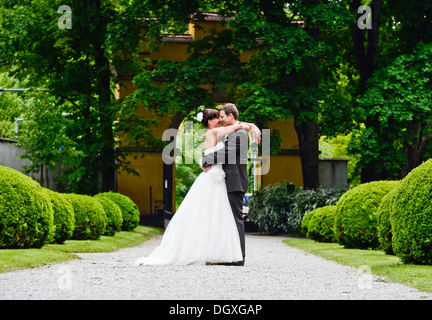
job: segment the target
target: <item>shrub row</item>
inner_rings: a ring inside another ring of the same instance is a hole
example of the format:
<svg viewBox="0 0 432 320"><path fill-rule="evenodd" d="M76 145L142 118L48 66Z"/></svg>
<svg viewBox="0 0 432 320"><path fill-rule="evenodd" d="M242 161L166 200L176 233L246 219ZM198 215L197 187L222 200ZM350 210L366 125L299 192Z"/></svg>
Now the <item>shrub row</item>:
<svg viewBox="0 0 432 320"><path fill-rule="evenodd" d="M362 184L350 190L340 198L337 204L337 208L335 214L335 236L338 243L349 248L358 248L362 249L371 248L376 248L379 246L378 233L378 216L377 212L383 197L393 189L398 183L398 181L376 181Z"/></svg>
<svg viewBox="0 0 432 320"><path fill-rule="evenodd" d="M289 233L301 231L301 224L304 216L309 212L317 208L336 204L337 200L348 190L344 189L332 189L318 188L315 190L308 190L300 187L296 189L292 184L280 183L279 184L271 185L265 187L261 190L254 192L252 199L249 203L249 216L264 232L279 233Z"/></svg>
<svg viewBox="0 0 432 320"><path fill-rule="evenodd" d="M377 248L381 249L387 254L395 254L405 263L423 264L432 265L432 158L411 171L402 181L379 181L362 184L350 190L341 197L334 208L328 207L328 217L324 218L323 208L309 212L302 221L302 230L309 238L321 241L327 241L332 237L326 238L326 231L332 228L333 223L334 241L349 248ZM333 214L333 219L329 218Z"/></svg>
<svg viewBox="0 0 432 320"><path fill-rule="evenodd" d="M304 218L302 222L302 228L306 234L307 237L318 241L325 242L335 242L334 225L334 218L336 210L336 205L335 205L318 208L309 212Z"/></svg>
<svg viewBox="0 0 432 320"><path fill-rule="evenodd" d="M11 168L0 166L0 248L40 248L46 243L62 243L68 239L87 240L99 239L101 235L112 235L121 230L128 231L132 230L139 224L139 211L137 205L128 197L114 192L101 193L93 197L85 195L59 193L43 188L31 178Z"/></svg>
<svg viewBox="0 0 432 320"><path fill-rule="evenodd" d="M376 181L362 184L346 192L334 206L329 206L311 211L305 217L302 222L302 229L304 234L309 238L319 241L332 242L336 242L348 248L357 248L361 249L372 248L378 248L380 244L379 227L379 210L384 198L398 185L398 181Z"/></svg>
<svg viewBox="0 0 432 320"><path fill-rule="evenodd" d="M53 224L53 210L50 199L46 192L34 181L30 178L12 169L6 167L0 166L0 248L15 248L42 247L49 237L51 228Z"/></svg>
<svg viewBox="0 0 432 320"><path fill-rule="evenodd" d="M392 237L391 243L393 252L405 263L425 264L432 265L432 164L432 158L411 171L400 183L391 196L390 215L390 220L392 235L387 237Z"/></svg>

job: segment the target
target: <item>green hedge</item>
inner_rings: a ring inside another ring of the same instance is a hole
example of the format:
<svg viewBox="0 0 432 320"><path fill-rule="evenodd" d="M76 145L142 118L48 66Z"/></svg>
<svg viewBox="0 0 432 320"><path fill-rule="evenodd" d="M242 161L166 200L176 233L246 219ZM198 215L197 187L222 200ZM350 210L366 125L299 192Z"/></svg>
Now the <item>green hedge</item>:
<svg viewBox="0 0 432 320"><path fill-rule="evenodd" d="M104 234L106 228L107 220L106 214L102 205L94 198L86 195L72 194L66 194L68 201L72 204L75 216L75 227L73 233L72 239L79 240L96 240L100 239L100 236Z"/></svg>
<svg viewBox="0 0 432 320"><path fill-rule="evenodd" d="M116 232L121 230L122 225L123 221L122 214L120 207L115 203L107 197L102 194L99 194L94 196L95 199L99 201L99 202L103 207L105 211L107 218L107 223L106 230L104 235L113 236Z"/></svg>
<svg viewBox="0 0 432 320"><path fill-rule="evenodd" d="M261 190L254 192L252 199L249 202L249 210L248 215L263 231L276 233L280 232L292 232L295 227L291 228L287 231L288 227L288 216L287 212L293 201L292 193L295 188L289 184L281 184L283 183L265 187ZM289 220L296 220L296 215L291 215Z"/></svg>
<svg viewBox="0 0 432 320"><path fill-rule="evenodd" d="M390 218L393 233L392 244L394 252L404 263L427 264L432 264L432 158L411 171L400 183L394 192L393 201L393 208Z"/></svg>
<svg viewBox="0 0 432 320"><path fill-rule="evenodd" d="M72 238L73 232L75 225L75 217L74 210L72 205L63 194L52 191L48 189L45 189L50 198L53 208L53 241L59 244L64 243L64 241L68 240Z"/></svg>
<svg viewBox="0 0 432 320"><path fill-rule="evenodd" d="M335 205L318 208L312 211L311 218L309 219L307 237L321 242L335 242L334 225L335 215L336 209L336 205Z"/></svg>
<svg viewBox="0 0 432 320"><path fill-rule="evenodd" d="M249 204L249 212L248 216L265 232L279 233L300 232L303 219L307 213L317 208L336 204L341 195L346 192L346 189L336 189L318 188L315 190L304 189L300 187L296 188L291 184L283 183L266 186L262 190L254 192L253 197Z"/></svg>
<svg viewBox="0 0 432 320"><path fill-rule="evenodd" d="M393 255L394 253L392 245L392 229L390 219L391 212L393 211L393 196L397 188L395 188L388 193L388 194L384 196L377 211L378 223L377 227L379 243L380 243L380 247L386 254Z"/></svg>
<svg viewBox="0 0 432 320"><path fill-rule="evenodd" d="M312 217L316 212L315 210L312 210L305 214L305 215L302 220L301 225L300 231L301 235L307 236L309 224L310 220Z"/></svg>
<svg viewBox="0 0 432 320"><path fill-rule="evenodd" d="M101 235L112 235L121 230L129 231L138 226L140 215L137 205L127 196L117 193L102 193L92 197L84 195L58 193L42 187L34 180L16 170L0 165L0 249L7 248L40 248L46 243L62 243L68 239L87 240L94 240L99 239Z"/></svg>
<svg viewBox="0 0 432 320"><path fill-rule="evenodd" d="M44 189L37 183L29 177L15 170L0 165L0 248L39 248L43 246L45 242L49 237L53 226L53 211L50 199Z"/></svg>
<svg viewBox="0 0 432 320"><path fill-rule="evenodd" d="M379 242L377 232L377 210L384 196L394 188L400 182L396 181L376 181L362 184L350 190L341 197L337 204L335 216L335 235L338 243L348 248L358 248L362 249L369 248L378 248Z"/></svg>
<svg viewBox="0 0 432 320"><path fill-rule="evenodd" d="M123 220L121 230L126 231L130 231L137 227L139 222L140 217L140 213L138 208L136 204L128 197L122 194L118 193L110 192L105 193L101 193L101 197L102 196L106 197L115 203L119 206L122 213Z"/></svg>

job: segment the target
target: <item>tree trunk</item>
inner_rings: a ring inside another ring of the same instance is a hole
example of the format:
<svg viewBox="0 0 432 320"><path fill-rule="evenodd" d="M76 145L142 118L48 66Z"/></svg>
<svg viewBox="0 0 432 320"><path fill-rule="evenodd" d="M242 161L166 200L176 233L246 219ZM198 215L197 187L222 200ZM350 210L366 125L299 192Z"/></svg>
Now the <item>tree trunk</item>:
<svg viewBox="0 0 432 320"><path fill-rule="evenodd" d="M305 189L316 189L319 185L319 138L319 128L317 123L314 119L309 119L305 122L301 122L294 118L295 122L295 127L298 137L299 142L303 177L303 183Z"/></svg>
<svg viewBox="0 0 432 320"><path fill-rule="evenodd" d="M408 124L408 130L413 136L410 143L406 143L404 149L407 156L407 162L401 170L400 179L404 178L410 171L422 163L426 149L429 143L430 139L430 135L422 132L422 126L421 122L418 121Z"/></svg>
<svg viewBox="0 0 432 320"><path fill-rule="evenodd" d="M372 29L360 29L357 24L357 22L352 24L351 28L354 50L359 69L362 93L366 90L366 84L368 79L372 76L376 69L377 64L379 29L379 24L381 11L383 0L373 0L371 4L372 25ZM350 5L350 12L357 15L357 11L361 4L361 0L353 0ZM367 33L367 47L365 47L365 41L366 31Z"/></svg>
<svg viewBox="0 0 432 320"><path fill-rule="evenodd" d="M383 180L387 180L388 178L388 172L385 170L381 170L383 171L378 170L380 164L378 163L371 163L362 169L361 174L361 183L365 183L373 181Z"/></svg>
<svg viewBox="0 0 432 320"><path fill-rule="evenodd" d="M379 25L381 10L383 4L383 0L373 0L370 6L372 18L371 29L360 29L357 24L357 21L351 25L351 29L355 55L359 69L361 86L361 93L366 91L367 82L372 76L376 69L377 65L379 31ZM361 183L382 179L386 176L386 172L380 172L377 170L378 166L374 164L370 164L361 170ZM357 15L357 10L362 4L360 0L353 0L350 4L350 12ZM368 126L368 119L366 119L366 126ZM367 33L367 42L365 42L366 38L366 31Z"/></svg>
<svg viewBox="0 0 432 320"><path fill-rule="evenodd" d="M114 191L116 190L115 181L116 169L115 158L116 160L114 135L112 126L113 120L113 115L111 103L112 96L110 87L111 75L109 62L105 55L105 52L103 46L103 36L106 32L106 23L105 19L102 15L100 0L93 1L93 5L97 8L97 13L99 13L96 34L100 34L100 37L95 37L93 45L95 53L95 67L97 74L97 88L99 99L99 120L102 133L101 137L102 141L102 148L99 161L102 181L101 182L101 192Z"/></svg>

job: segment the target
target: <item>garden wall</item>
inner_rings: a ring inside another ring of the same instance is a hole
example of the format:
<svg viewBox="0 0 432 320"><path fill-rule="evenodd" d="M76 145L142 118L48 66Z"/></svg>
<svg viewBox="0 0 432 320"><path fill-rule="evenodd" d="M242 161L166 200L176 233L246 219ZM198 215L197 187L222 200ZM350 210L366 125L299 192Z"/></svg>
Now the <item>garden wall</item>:
<svg viewBox="0 0 432 320"><path fill-rule="evenodd" d="M319 183L322 187L327 188L344 188L348 187L347 170L348 159L338 158L323 158L319 160Z"/></svg>
<svg viewBox="0 0 432 320"><path fill-rule="evenodd" d="M24 153L24 148L16 146L17 141L8 139L0 138L0 165L8 167L16 170L20 172L25 173L23 167L32 164L26 159L22 159L18 158ZM56 191L55 181L55 177L54 173L49 170L43 165L40 173L33 173L25 174L40 182L43 187ZM42 179L41 176L41 171L42 173Z"/></svg>

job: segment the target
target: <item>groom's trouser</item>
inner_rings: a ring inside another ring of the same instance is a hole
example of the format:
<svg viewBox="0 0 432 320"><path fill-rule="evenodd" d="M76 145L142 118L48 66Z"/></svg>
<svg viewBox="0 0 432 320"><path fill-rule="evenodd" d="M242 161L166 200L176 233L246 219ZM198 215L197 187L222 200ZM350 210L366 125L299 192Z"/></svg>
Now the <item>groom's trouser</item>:
<svg viewBox="0 0 432 320"><path fill-rule="evenodd" d="M243 261L245 257L245 232L243 214L243 198L245 194L245 193L240 191L238 192L228 192L228 196L229 200L232 210L237 227L240 239L241 248L243 256Z"/></svg>

